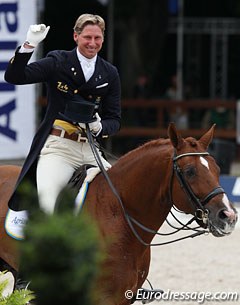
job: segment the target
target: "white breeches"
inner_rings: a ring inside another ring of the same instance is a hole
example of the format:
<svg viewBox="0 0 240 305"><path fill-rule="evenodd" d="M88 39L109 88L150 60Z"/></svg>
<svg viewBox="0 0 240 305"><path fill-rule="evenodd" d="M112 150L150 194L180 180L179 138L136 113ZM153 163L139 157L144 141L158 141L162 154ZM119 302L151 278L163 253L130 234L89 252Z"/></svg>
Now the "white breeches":
<svg viewBox="0 0 240 305"><path fill-rule="evenodd" d="M37 184L40 208L45 212L50 214L54 212L56 200L60 192L67 184L76 169L84 164L98 165L91 150L89 143L76 142L71 140L52 135L49 135L40 153L36 172ZM102 157L101 152L97 148L103 164L106 170L110 168L111 164L109 163Z"/></svg>

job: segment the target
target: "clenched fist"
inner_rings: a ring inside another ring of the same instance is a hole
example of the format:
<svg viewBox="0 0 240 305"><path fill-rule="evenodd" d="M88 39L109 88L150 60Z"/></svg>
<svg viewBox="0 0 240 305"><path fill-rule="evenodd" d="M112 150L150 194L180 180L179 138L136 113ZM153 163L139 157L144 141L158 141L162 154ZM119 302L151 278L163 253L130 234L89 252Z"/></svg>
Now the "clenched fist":
<svg viewBox="0 0 240 305"><path fill-rule="evenodd" d="M89 128L91 132L95 137L99 135L102 129L101 117L100 117L98 113L96 113L95 116L96 120L90 123L89 124ZM84 123L78 123L78 125L82 128L86 130L86 124Z"/></svg>
<svg viewBox="0 0 240 305"><path fill-rule="evenodd" d="M43 40L44 40L50 28L50 26L46 27L46 25L44 24L36 24L34 25L30 25L29 29L28 29L26 41L25 43L31 46L35 47Z"/></svg>

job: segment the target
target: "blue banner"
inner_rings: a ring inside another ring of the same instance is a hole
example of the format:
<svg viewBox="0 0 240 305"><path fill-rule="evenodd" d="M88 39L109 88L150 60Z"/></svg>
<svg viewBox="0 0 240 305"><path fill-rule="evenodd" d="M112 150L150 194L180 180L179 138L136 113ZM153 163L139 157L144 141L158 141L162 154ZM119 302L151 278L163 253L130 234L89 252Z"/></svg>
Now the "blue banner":
<svg viewBox="0 0 240 305"><path fill-rule="evenodd" d="M230 201L234 202L235 203L240 203L240 177L234 176L233 176L224 175L220 176L220 184L224 189Z"/></svg>

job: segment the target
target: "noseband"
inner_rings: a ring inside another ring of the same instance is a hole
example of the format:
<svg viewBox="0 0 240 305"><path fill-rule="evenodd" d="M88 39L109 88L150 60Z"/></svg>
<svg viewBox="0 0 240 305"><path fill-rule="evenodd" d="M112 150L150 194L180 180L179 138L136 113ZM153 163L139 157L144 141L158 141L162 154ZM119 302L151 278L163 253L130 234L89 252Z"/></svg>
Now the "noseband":
<svg viewBox="0 0 240 305"><path fill-rule="evenodd" d="M194 193L192 189L184 177L184 176L183 172L179 166L177 161L181 158L188 156L205 156L210 154L207 152L202 152L198 153L198 152L195 153L193 152L177 155L175 150L173 158L173 172L171 180L171 184L170 193L171 202L173 202L172 197L172 188L174 172L179 182L181 187L184 191L186 194L188 198L190 203L195 211L195 217L199 220L203 221L204 225L208 223L208 217L209 211L205 207L205 206L211 199L220 194L225 193L224 189L220 186L217 187L204 197L200 199Z"/></svg>

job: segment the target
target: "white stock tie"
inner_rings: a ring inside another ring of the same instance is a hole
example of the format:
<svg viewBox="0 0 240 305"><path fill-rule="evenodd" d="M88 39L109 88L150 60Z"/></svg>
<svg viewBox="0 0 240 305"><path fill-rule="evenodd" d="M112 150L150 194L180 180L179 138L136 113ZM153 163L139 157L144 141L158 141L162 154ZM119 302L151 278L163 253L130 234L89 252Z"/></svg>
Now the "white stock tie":
<svg viewBox="0 0 240 305"><path fill-rule="evenodd" d="M94 62L84 62L84 66L83 70L86 82L90 79L94 72Z"/></svg>

